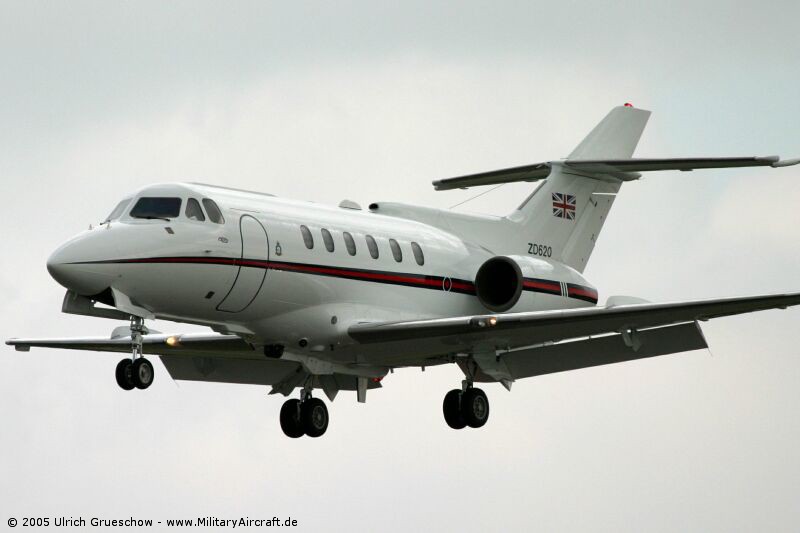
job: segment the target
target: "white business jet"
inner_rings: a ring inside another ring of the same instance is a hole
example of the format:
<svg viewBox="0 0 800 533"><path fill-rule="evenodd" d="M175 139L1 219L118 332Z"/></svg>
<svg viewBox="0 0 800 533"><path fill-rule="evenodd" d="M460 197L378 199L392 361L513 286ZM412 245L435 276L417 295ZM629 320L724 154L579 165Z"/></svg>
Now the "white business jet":
<svg viewBox="0 0 800 533"><path fill-rule="evenodd" d="M280 425L288 437L320 437L328 427L328 407L313 393L321 389L331 402L341 390L355 391L359 403L395 368L457 363L466 378L444 397L443 408L446 424L455 429L483 427L489 416L489 399L474 383L498 382L508 389L520 378L707 348L698 320L800 304L800 293L652 304L634 297L611 297L598 306L598 292L582 275L621 183L640 178L640 172L750 166L781 167L800 163L775 157L643 159L631 158L650 113L627 105L614 108L566 159L434 181L434 188L442 190L524 181L544 181L507 217L474 216L418 206L379 202L364 210L346 199L337 208L278 198L266 194L192 183L151 185L123 199L103 222L66 242L50 256L46 265L52 277L67 289L62 312L127 321L108 337L8 340L19 351L40 347L129 353L116 367L116 381L123 390L146 389L154 380L154 366L144 355L157 354L173 379L265 385L287 397L300 388L299 398L286 401L280 411ZM162 334L146 329L145 320L157 319L208 326L213 333Z"/></svg>

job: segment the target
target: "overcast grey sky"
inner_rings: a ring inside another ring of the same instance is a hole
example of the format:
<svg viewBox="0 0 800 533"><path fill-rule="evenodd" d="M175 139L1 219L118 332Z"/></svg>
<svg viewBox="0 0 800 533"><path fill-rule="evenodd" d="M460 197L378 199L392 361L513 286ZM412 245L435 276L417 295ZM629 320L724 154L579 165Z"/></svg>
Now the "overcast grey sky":
<svg viewBox="0 0 800 533"><path fill-rule="evenodd" d="M63 291L46 273L45 258L59 243L106 215L123 195L152 182L190 180L258 190L321 202L395 200L448 208L477 191L433 192L431 179L564 157L611 107L627 101L654 111L637 156L800 155L800 47L798 2L404 2L385 5L369 2L0 2L0 215L6 252L0 265L0 337L107 334L114 322L60 314ZM441 417L441 397L462 379L456 367L396 372L362 406L344 392L331 406L331 427L323 439L291 441L282 435L276 418L282 401L259 387L172 382L159 362L155 384L146 392L122 394L113 380L116 355L49 351L18 353L0 345L5 378L0 394L0 524L10 517L67 515L165 518L292 515L305 531L483 531L490 530L611 531L795 531L800 520L800 358L800 311L788 309L704 323L711 350L519 381L510 395L498 385L485 386L492 403L492 418L482 431L451 431ZM659 173L623 187L586 273L602 295L633 294L655 301L800 290L800 171L793 169ZM502 214L512 209L530 185L503 187L457 209ZM197 328L157 322L163 332Z"/></svg>

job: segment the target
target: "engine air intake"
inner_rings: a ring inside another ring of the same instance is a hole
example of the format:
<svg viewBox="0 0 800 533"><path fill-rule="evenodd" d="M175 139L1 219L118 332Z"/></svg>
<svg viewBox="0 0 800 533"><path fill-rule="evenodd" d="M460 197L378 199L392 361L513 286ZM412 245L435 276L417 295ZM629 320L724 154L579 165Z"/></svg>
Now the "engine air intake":
<svg viewBox="0 0 800 533"><path fill-rule="evenodd" d="M479 300L487 309L497 312L502 312L512 308L520 298L523 286L523 279L521 269L515 261L508 257L498 256L488 260L479 268L475 280L476 293Z"/></svg>

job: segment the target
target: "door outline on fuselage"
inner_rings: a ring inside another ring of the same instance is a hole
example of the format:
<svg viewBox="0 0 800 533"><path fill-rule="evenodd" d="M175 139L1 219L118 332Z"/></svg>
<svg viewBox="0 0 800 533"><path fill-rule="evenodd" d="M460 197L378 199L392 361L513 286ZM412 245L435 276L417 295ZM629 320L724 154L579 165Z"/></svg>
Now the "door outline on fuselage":
<svg viewBox="0 0 800 533"><path fill-rule="evenodd" d="M241 241L241 251L239 259L244 260L255 260L264 264L259 266L247 266L239 263L236 276L228 292L216 307L219 312L238 313L243 311L249 307L258 295L265 282L270 251L268 233L261 222L255 216L245 214L239 218L239 230ZM254 257L247 257L249 248L254 248L258 250L258 254ZM245 279L246 277L253 278L250 274L255 271L261 271L261 278ZM259 242L263 236L263 240L259 245Z"/></svg>

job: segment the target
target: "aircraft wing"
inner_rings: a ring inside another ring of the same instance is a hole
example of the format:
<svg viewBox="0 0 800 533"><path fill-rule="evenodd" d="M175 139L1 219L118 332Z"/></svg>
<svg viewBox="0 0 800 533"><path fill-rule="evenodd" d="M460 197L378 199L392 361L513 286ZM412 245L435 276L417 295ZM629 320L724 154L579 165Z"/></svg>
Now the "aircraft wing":
<svg viewBox="0 0 800 533"><path fill-rule="evenodd" d="M272 385L271 393L290 394L295 388L304 385L309 375L299 363L287 360L267 358L264 354L236 335L214 333L152 334L143 335L143 351L145 355L158 355L172 378L178 380L261 385ZM120 327L109 337L35 338L11 339L5 342L19 351L28 351L33 347L124 353L131 354L131 340L129 327ZM341 390L357 390L356 376L334 373L316 378L315 385L322 387L331 399ZM380 383L370 381L368 389L381 388Z"/></svg>
<svg viewBox="0 0 800 533"><path fill-rule="evenodd" d="M434 353L452 354L481 351L499 354L512 378L528 376L587 367L707 347L696 321L762 310L800 305L800 293L662 303L644 303L564 310L468 316L389 323L365 323L352 326L347 330L353 339L363 344L380 343L395 343L392 350L399 353L413 353L414 349ZM558 344L556 349L552 344L572 339L582 339Z"/></svg>
<svg viewBox="0 0 800 533"><path fill-rule="evenodd" d="M146 354L169 355L221 355L225 354L252 355L258 356L251 346L236 335L227 335L215 333L159 334L143 335L143 350ZM111 337L89 337L9 339L6 344L14 346L17 351L29 351L31 347L55 348L93 351L131 353L131 340L129 332L125 335L116 334Z"/></svg>

